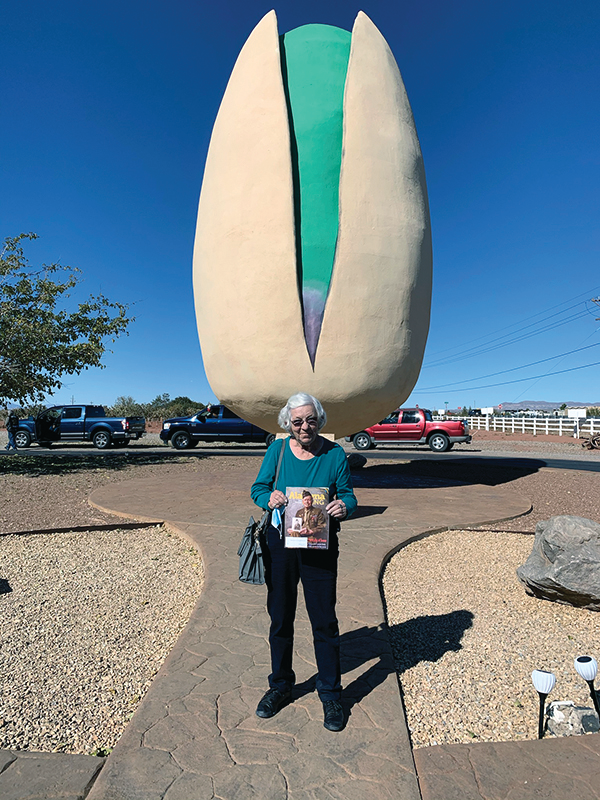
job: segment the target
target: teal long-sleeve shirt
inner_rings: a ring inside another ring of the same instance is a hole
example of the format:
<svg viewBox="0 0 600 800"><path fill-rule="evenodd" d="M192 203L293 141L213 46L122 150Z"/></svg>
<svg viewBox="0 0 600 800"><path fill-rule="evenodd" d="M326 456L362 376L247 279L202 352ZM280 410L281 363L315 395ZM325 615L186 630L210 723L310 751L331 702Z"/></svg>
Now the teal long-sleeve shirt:
<svg viewBox="0 0 600 800"><path fill-rule="evenodd" d="M268 449L263 461L256 480L251 489L251 497L258 507L266 509L273 489L277 489L285 493L287 487L328 487L330 500L336 497L345 502L348 517L355 511L358 503L353 491L351 475L345 452L338 444L325 440L320 451L314 458L305 460L298 459L291 451L288 439L275 441ZM282 444L285 448L279 476L275 488L273 485Z"/></svg>

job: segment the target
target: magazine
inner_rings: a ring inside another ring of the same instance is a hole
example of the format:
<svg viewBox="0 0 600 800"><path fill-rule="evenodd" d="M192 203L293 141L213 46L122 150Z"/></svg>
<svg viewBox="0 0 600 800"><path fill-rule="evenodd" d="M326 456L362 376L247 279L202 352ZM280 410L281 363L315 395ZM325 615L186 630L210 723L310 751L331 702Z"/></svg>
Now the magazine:
<svg viewBox="0 0 600 800"><path fill-rule="evenodd" d="M327 549L329 542L329 516L325 510L329 502L329 490L322 487L286 487L286 494L288 503L285 509L284 520L284 543L286 548Z"/></svg>

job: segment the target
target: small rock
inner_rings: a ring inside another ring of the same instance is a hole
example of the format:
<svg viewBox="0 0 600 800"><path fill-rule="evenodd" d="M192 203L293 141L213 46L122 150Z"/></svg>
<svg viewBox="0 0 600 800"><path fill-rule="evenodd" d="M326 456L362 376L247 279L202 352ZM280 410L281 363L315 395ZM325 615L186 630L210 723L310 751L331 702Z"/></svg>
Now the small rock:
<svg viewBox="0 0 600 800"><path fill-rule="evenodd" d="M599 732L600 728L598 717L593 709L574 705L573 701L553 701L546 707L546 731L552 735L559 737Z"/></svg>

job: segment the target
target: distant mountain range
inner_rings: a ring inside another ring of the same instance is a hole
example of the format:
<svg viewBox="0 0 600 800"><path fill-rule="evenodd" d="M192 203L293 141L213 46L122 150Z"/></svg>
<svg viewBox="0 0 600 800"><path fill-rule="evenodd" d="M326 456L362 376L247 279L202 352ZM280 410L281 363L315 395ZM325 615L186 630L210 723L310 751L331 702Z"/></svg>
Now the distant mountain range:
<svg viewBox="0 0 600 800"><path fill-rule="evenodd" d="M531 410L552 411L560 408L563 403L568 407L577 408L592 406L600 406L600 401L595 403L567 401L560 402L534 401L523 401L516 403L502 403L502 411L522 411L527 409Z"/></svg>

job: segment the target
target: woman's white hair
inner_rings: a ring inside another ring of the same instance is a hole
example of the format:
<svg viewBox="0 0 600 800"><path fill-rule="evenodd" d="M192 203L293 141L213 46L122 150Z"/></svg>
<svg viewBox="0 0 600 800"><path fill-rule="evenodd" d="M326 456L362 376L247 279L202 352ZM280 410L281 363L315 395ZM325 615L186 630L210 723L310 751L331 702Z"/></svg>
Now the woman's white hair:
<svg viewBox="0 0 600 800"><path fill-rule="evenodd" d="M317 419L317 427L319 431L324 427L327 421L327 415L318 399L306 393L298 393L291 396L284 407L280 411L278 417L278 425L285 431L291 433L291 412L295 409L306 405L310 405L314 408Z"/></svg>

